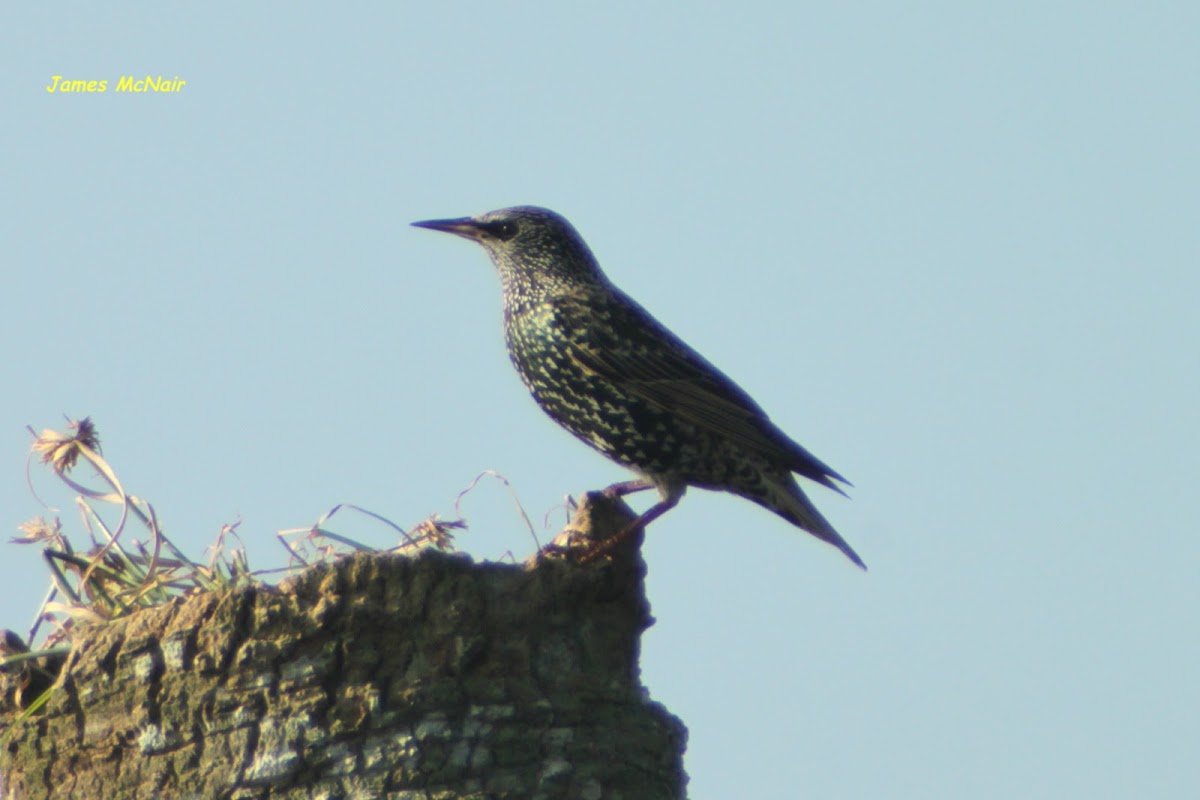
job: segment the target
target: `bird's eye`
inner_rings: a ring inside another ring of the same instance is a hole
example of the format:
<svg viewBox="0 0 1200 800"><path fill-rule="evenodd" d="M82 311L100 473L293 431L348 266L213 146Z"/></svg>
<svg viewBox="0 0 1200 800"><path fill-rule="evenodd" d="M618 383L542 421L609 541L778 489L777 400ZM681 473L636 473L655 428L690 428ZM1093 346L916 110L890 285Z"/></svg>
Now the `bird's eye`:
<svg viewBox="0 0 1200 800"><path fill-rule="evenodd" d="M479 225L488 235L501 241L506 241L512 239L517 233L517 224L510 220L499 221L491 222Z"/></svg>

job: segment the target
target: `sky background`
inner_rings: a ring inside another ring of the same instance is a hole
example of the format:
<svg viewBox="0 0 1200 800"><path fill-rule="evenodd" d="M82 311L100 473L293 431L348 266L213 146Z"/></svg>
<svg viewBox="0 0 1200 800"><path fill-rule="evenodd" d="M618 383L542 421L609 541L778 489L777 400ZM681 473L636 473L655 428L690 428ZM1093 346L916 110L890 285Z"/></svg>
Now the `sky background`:
<svg viewBox="0 0 1200 800"><path fill-rule="evenodd" d="M9 5L0 24L3 283L0 299L0 504L7 529L44 511L26 487L27 432L91 414L126 489L153 502L173 540L199 557L223 524L238 521L255 567L284 564L274 531L310 525L337 502L356 503L407 526L434 512L453 517L455 496L483 469L504 474L537 524L567 496L629 476L545 419L520 385L503 351L498 280L481 249L407 224L526 203L552 207L576 223L612 279L748 390L783 429L854 482L851 501L814 486L809 494L871 567L863 574L839 554L745 500L696 490L651 529L645 547L655 625L644 637L643 678L652 695L688 724L691 798L1174 798L1200 795L1200 540L1195 485L1200 447L1200 7L1193 3L957 3L517 4L459 2L331 6L232 4ZM504 488L492 480L467 495L459 546L480 559L532 553L530 537ZM36 549L0 544L0 626L26 631L49 579ZM123 74L177 76L188 82L180 94L116 94ZM110 81L107 94L61 95L43 90L52 75ZM78 533L72 497L36 468L33 482ZM346 517L335 529L384 548L395 540L380 524Z"/></svg>

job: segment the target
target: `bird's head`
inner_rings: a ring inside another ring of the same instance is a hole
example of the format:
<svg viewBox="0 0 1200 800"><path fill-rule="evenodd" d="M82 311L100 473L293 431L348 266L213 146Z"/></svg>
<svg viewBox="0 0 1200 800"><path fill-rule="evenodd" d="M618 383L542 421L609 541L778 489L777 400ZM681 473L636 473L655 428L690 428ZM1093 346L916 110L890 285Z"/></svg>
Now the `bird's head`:
<svg viewBox="0 0 1200 800"><path fill-rule="evenodd" d="M547 209L533 206L518 206L489 212L472 217L413 222L415 226L451 233L475 242L484 247L499 271L506 289L551 291L555 289L583 283L603 283L605 279L591 251L572 225L560 215Z"/></svg>

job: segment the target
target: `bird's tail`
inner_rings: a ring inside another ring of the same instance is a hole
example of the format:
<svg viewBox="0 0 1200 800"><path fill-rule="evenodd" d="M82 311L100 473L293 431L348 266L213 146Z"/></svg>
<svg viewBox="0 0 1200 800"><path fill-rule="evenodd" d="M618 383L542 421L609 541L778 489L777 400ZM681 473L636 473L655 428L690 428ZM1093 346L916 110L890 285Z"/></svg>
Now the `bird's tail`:
<svg viewBox="0 0 1200 800"><path fill-rule="evenodd" d="M766 485L768 497L747 497L769 509L795 525L839 549L853 562L863 570L867 569L866 565L853 549L815 507L790 474L775 480L768 479Z"/></svg>

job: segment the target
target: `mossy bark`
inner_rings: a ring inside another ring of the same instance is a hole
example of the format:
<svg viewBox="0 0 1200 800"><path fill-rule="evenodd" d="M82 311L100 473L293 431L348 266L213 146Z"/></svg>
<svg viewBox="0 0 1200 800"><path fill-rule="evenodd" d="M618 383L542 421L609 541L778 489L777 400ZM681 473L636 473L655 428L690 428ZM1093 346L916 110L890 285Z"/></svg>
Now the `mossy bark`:
<svg viewBox="0 0 1200 800"><path fill-rule="evenodd" d="M427 551L417 555L360 555L317 566L280 585L191 597L79 633L50 702L31 720L14 724L15 709L0 707L0 798L307 798L421 798L556 798L652 800L684 797L686 780L681 764L686 732L680 721L647 697L638 669L639 636L652 622L643 589L644 565L635 545L612 559L582 566L565 559L540 559L528 565L476 563L466 556ZM591 494L571 527L611 532L629 517L625 505Z"/></svg>

